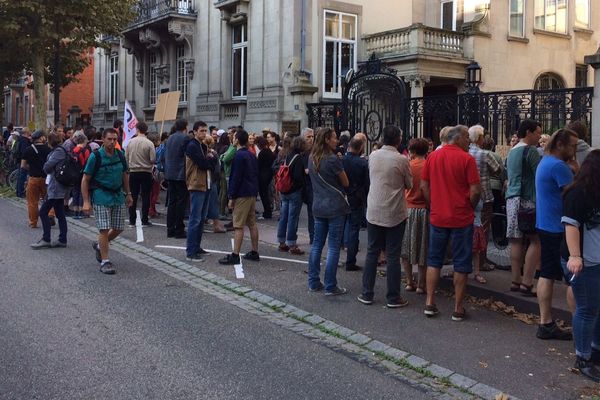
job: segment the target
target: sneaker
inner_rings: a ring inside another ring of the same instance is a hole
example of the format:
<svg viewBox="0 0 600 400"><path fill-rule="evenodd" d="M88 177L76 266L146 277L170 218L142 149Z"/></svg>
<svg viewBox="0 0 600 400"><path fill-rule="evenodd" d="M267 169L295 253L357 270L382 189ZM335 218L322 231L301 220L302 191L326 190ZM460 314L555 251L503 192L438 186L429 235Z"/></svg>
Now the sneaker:
<svg viewBox="0 0 600 400"><path fill-rule="evenodd" d="M329 291L325 291L325 296L333 296L342 295L348 293L348 291L347 289L342 287L336 286L333 290Z"/></svg>
<svg viewBox="0 0 600 400"><path fill-rule="evenodd" d="M100 272L101 272L108 275L115 274L116 272L111 262L109 261L108 261L100 265Z"/></svg>
<svg viewBox="0 0 600 400"><path fill-rule="evenodd" d="M226 265L233 265L238 264L240 263L240 259L239 255L231 253L222 258L217 261L221 264Z"/></svg>
<svg viewBox="0 0 600 400"><path fill-rule="evenodd" d="M439 311L436 305L425 305L424 312L424 314L428 317L432 317L437 315L438 313L439 315Z"/></svg>
<svg viewBox="0 0 600 400"><path fill-rule="evenodd" d="M187 232L183 231L185 232L178 233L172 236L176 239L186 239L187 237Z"/></svg>
<svg viewBox="0 0 600 400"><path fill-rule="evenodd" d="M92 246L95 251L95 256L98 263L101 263L102 261L101 253L100 251L99 244L98 242L94 242L93 241Z"/></svg>
<svg viewBox="0 0 600 400"><path fill-rule="evenodd" d="M65 248L67 247L67 243L66 242L56 241L52 241L51 245L53 249L54 248Z"/></svg>
<svg viewBox="0 0 600 400"><path fill-rule="evenodd" d="M142 222L142 226L149 227L153 226L152 222L148 221L147 222L143 223L145 222Z"/></svg>
<svg viewBox="0 0 600 400"><path fill-rule="evenodd" d="M254 261L260 261L260 257L258 252L254 251L249 251L251 252L247 252L243 257L245 260Z"/></svg>
<svg viewBox="0 0 600 400"><path fill-rule="evenodd" d="M280 243L278 249L281 252L288 252L290 249L291 248L284 243Z"/></svg>
<svg viewBox="0 0 600 400"><path fill-rule="evenodd" d="M323 290L324 289L324 285L320 282L319 282L318 286L314 288L310 288L309 286L309 292L319 292Z"/></svg>
<svg viewBox="0 0 600 400"><path fill-rule="evenodd" d="M397 308L401 308L405 307L409 304L408 300L401 298L399 300L395 301L391 301L387 302L386 307L392 309Z"/></svg>
<svg viewBox="0 0 600 400"><path fill-rule="evenodd" d="M373 300L368 298L362 294L358 296L357 295L357 300L361 303L366 305L370 305L373 304Z"/></svg>
<svg viewBox="0 0 600 400"><path fill-rule="evenodd" d="M458 322L463 321L466 317L466 312L463 308L463 310L459 312L455 311L452 314L451 319L454 321Z"/></svg>
<svg viewBox="0 0 600 400"><path fill-rule="evenodd" d="M37 242L33 244L30 245L31 248L35 250L50 248L52 247L52 246L51 242L50 242L42 239Z"/></svg>
<svg viewBox="0 0 600 400"><path fill-rule="evenodd" d="M600 371L594 364L591 360L586 360L578 356L577 356L575 364L575 368L581 372L581 374L591 379L596 382L600 382Z"/></svg>
<svg viewBox="0 0 600 400"><path fill-rule="evenodd" d="M553 339L560 340L572 340L572 332L562 329L553 321L550 326L539 324L537 330L536 337L543 340L549 340Z"/></svg>
<svg viewBox="0 0 600 400"><path fill-rule="evenodd" d="M202 248L199 248L198 252L196 253L200 255L205 255L210 254L210 253Z"/></svg>
<svg viewBox="0 0 600 400"><path fill-rule="evenodd" d="M202 262L205 260L201 257L200 253L197 253L197 254L190 256L186 256L186 260L188 261L197 262Z"/></svg>
<svg viewBox="0 0 600 400"><path fill-rule="evenodd" d="M289 250L289 253L293 255L303 255L306 253L297 246L291 246Z"/></svg>

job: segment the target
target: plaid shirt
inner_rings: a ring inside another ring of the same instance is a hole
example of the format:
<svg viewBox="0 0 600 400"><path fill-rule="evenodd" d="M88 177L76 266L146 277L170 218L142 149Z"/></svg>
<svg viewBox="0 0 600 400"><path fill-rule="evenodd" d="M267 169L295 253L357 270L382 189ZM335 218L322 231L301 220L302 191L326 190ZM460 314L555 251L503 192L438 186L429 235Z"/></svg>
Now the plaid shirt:
<svg viewBox="0 0 600 400"><path fill-rule="evenodd" d="M483 203L491 202L494 200L490 182L490 177L498 175L502 172L503 166L492 156L490 152L480 148L472 142L469 147L469 153L475 158L480 177L482 192L481 199Z"/></svg>

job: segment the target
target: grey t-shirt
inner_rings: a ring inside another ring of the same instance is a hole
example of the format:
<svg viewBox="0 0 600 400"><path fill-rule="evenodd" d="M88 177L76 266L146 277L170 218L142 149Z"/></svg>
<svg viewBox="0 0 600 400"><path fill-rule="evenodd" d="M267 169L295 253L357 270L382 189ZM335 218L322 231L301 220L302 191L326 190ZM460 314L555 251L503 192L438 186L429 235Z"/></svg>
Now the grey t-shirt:
<svg viewBox="0 0 600 400"><path fill-rule="evenodd" d="M339 181L338 174L344 170L341 161L336 155L332 154L321 159L318 174L311 156L308 167L313 191L313 216L320 218L333 218L345 215L350 212L350 208L344 196L344 189Z"/></svg>
<svg viewBox="0 0 600 400"><path fill-rule="evenodd" d="M579 228L582 245L580 250L586 267L596 265L600 265L600 204L595 203L585 192L581 185L568 191L564 198L562 223L574 226ZM562 255L565 260L569 255L568 249L565 242L562 247Z"/></svg>

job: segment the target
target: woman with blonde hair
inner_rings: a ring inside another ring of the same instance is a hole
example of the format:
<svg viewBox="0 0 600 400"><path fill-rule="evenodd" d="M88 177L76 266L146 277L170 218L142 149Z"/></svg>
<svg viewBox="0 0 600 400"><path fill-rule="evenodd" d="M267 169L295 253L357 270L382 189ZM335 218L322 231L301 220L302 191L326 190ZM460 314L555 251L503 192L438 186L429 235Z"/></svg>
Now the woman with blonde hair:
<svg viewBox="0 0 600 400"><path fill-rule="evenodd" d="M346 294L348 289L338 286L336 277L346 215L351 211L344 190L350 185L341 161L335 154L338 142L337 136L334 130L330 128L321 128L316 133L314 143L309 160L308 168L313 190L314 239L309 258L309 272L308 283L309 291L314 292L324 290L326 296ZM320 281L321 255L327 238L328 248L324 278L324 284Z"/></svg>

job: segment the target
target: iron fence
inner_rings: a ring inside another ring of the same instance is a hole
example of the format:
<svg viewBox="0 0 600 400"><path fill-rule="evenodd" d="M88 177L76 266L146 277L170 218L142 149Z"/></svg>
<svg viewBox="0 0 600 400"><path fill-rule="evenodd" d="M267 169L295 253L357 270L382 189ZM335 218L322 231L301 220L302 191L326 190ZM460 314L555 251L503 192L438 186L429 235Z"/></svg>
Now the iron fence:
<svg viewBox="0 0 600 400"><path fill-rule="evenodd" d="M579 120L586 123L591 129L592 121L592 107L593 87L588 87L548 90L524 90L497 92L423 97L410 99L405 106L402 126L406 127L405 139L416 137L427 137L439 143L439 131L446 125L463 124L469 126L480 123L494 139L497 144L509 144L511 135L516 132L521 121L525 119L533 119L541 123L543 132L550 134L570 121ZM349 128L343 125L345 112L341 103L314 103L307 106L309 126L314 127L324 126L334 127L338 132Z"/></svg>

